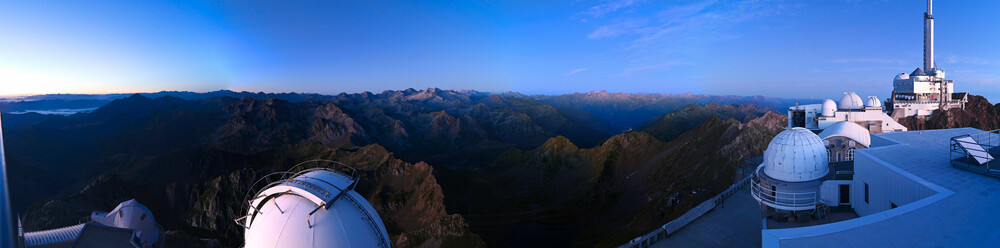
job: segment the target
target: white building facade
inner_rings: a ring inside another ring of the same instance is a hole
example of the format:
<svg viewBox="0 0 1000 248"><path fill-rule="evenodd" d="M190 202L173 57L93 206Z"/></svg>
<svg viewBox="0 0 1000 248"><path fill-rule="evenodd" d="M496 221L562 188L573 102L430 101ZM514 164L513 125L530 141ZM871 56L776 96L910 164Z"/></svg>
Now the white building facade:
<svg viewBox="0 0 1000 248"><path fill-rule="evenodd" d="M854 92L847 92L841 97L839 103L827 98L822 104L800 105L790 107L788 111L788 128L801 127L817 132L819 132L837 123L846 121L855 123L867 129L871 133L875 133L907 131L907 128L897 122L883 111L883 106L881 102L877 97L871 96L864 100Z"/></svg>
<svg viewBox="0 0 1000 248"><path fill-rule="evenodd" d="M928 0L927 7L924 17L924 64L923 69L918 67L911 74L899 73L893 80L893 91L887 102L888 108L893 117L922 116L928 116L935 110L946 110L952 108L964 108L968 94L964 93L954 93L954 81L945 79L945 71L937 67L934 58L934 20L932 14L932 2Z"/></svg>

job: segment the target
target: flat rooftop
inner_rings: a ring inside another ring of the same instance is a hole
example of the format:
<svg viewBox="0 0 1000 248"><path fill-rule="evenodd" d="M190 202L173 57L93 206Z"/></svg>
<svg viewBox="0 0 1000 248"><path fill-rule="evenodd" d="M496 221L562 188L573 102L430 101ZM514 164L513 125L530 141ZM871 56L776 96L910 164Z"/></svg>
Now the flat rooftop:
<svg viewBox="0 0 1000 248"><path fill-rule="evenodd" d="M775 245L767 240L776 241L781 247L997 247L1000 243L1000 216L996 210L1000 203L1000 180L980 174L951 167L949 155L950 138L961 135L980 133L984 131L972 128L883 133L872 135L873 148L858 150L858 153L865 153L878 160L885 166L902 174L915 178L917 182L935 191L931 196L892 209L845 221L823 225L789 229L772 229L764 231L764 246Z"/></svg>

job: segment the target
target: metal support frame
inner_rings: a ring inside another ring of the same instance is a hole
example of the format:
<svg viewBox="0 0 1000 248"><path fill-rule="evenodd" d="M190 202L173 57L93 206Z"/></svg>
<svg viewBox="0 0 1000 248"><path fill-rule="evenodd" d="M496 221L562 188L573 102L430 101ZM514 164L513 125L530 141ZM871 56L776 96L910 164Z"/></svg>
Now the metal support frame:
<svg viewBox="0 0 1000 248"><path fill-rule="evenodd" d="M307 173L319 170L328 171L346 176L351 179L351 183L339 193L328 203L321 204L307 216L307 223L311 229L313 227L311 219L315 212L321 209L329 208L336 201L348 191L354 190L359 180L358 171L352 167L336 161L321 159L315 159L298 163L290 168L286 171L270 173L259 179L251 186L251 193L244 197L246 203L248 204L241 210L247 214L234 220L237 224L245 229L249 229L252 225L254 217L258 214L265 214L261 211L261 207L268 201L274 201L270 198L276 198L284 194L294 194L289 191L270 195L261 195L265 190L301 176ZM309 163L327 163L336 165L337 169L325 167L316 167L304 169L298 169L302 166ZM253 205L253 202L263 198L257 207ZM275 203L278 210L282 214L285 212ZM263 184L265 186L259 188L256 186Z"/></svg>
<svg viewBox="0 0 1000 248"><path fill-rule="evenodd" d="M974 145L982 147L988 155L991 149L1000 148L1000 129L971 134L957 136L950 138L949 153L949 159L953 167L988 176L1000 178L1000 170L993 169L997 159L974 154L966 149L963 145ZM971 143L960 139L960 138L971 137L975 142ZM987 160L987 162L982 164L975 162L977 158Z"/></svg>

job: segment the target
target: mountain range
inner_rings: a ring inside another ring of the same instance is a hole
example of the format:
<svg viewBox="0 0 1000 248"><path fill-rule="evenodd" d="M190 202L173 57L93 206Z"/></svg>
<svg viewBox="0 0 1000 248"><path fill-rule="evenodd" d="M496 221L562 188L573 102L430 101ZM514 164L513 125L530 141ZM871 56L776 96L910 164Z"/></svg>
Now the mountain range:
<svg viewBox="0 0 1000 248"><path fill-rule="evenodd" d="M784 115L772 113L795 104L796 100L754 97L642 94L596 92L555 96L528 96L510 92L495 93L433 89L333 95L242 93L227 91L205 93L163 92L152 95L136 94L112 100L90 112L66 116L4 113L3 118L14 208L22 216L26 231L70 225L94 210L109 210L120 201L134 198L148 206L167 233L168 247L240 247L243 235L232 220L242 215L242 201L257 179L269 173L288 170L293 164L312 159L329 159L347 163L358 170L362 178L357 190L375 206L396 246L493 247L550 246L613 247L667 222L740 179L739 169L749 159L760 155L769 140L787 124Z"/></svg>

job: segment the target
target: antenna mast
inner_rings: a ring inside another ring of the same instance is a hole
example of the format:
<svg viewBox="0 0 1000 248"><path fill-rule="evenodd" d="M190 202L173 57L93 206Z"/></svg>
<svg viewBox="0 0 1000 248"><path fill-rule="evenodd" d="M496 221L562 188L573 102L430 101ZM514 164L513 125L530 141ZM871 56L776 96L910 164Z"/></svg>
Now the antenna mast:
<svg viewBox="0 0 1000 248"><path fill-rule="evenodd" d="M925 12L924 21L925 28L924 33L924 71L929 73L935 68L934 59L934 20L932 16L932 0L927 0L927 12Z"/></svg>

